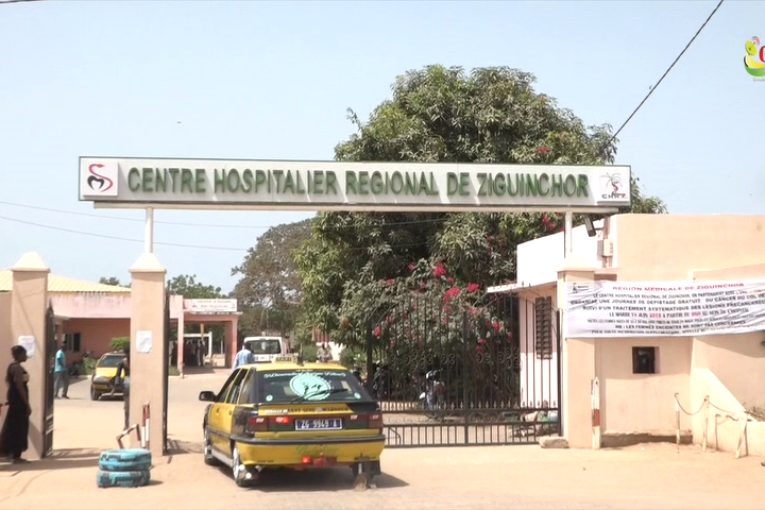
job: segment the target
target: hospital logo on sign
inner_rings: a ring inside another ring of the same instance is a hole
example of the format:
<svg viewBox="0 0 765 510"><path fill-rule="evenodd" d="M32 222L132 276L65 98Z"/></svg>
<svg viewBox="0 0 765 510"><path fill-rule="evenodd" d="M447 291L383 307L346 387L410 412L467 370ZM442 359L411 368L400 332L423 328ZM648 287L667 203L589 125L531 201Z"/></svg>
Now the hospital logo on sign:
<svg viewBox="0 0 765 510"><path fill-rule="evenodd" d="M605 173L601 176L600 183L600 201L623 201L628 198L630 183L618 172L613 173Z"/></svg>
<svg viewBox="0 0 765 510"><path fill-rule="evenodd" d="M81 164L80 186L82 195L90 197L114 197L118 196L118 165L114 162L100 162L90 160Z"/></svg>

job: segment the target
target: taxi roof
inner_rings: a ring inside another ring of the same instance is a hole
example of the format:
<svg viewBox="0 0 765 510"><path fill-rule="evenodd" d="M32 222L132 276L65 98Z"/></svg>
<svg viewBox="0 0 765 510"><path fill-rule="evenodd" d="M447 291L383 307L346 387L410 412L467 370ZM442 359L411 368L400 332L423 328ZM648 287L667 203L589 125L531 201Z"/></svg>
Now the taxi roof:
<svg viewBox="0 0 765 510"><path fill-rule="evenodd" d="M348 369L342 365L331 363L308 363L300 364L293 362L272 362L270 363L251 364L247 366L255 368L255 370L259 372L287 370L293 371L306 370L333 370L348 371Z"/></svg>

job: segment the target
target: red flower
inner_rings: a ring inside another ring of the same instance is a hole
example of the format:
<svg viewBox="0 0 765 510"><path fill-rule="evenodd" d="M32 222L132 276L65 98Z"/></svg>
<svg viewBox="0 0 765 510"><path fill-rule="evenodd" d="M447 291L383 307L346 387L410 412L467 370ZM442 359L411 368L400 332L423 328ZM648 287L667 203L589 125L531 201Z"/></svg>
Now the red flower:
<svg viewBox="0 0 765 510"><path fill-rule="evenodd" d="M537 153L543 155L544 155L548 153L550 149L546 147L540 147L537 149Z"/></svg>
<svg viewBox="0 0 765 510"><path fill-rule="evenodd" d="M392 316L387 316L386 318L386 322L389 324L393 322L394 320Z"/></svg>
<svg viewBox="0 0 765 510"><path fill-rule="evenodd" d="M395 282L395 280L393 279L388 279L386 282L387 286L388 284L389 286L394 284Z"/></svg>
<svg viewBox="0 0 765 510"><path fill-rule="evenodd" d="M378 337L380 337L382 332L381 328L378 325L373 331L373 336Z"/></svg>
<svg viewBox="0 0 765 510"><path fill-rule="evenodd" d="M480 314L481 312L481 310L477 308L473 307L470 307L469 310L470 314L474 316Z"/></svg>
<svg viewBox="0 0 765 510"><path fill-rule="evenodd" d="M550 231L554 231L555 229L555 225L551 223L548 226L548 230Z"/></svg>
<svg viewBox="0 0 765 510"><path fill-rule="evenodd" d="M485 339L483 338L479 338L478 341L479 344L483 344L485 343Z"/></svg>
<svg viewBox="0 0 765 510"><path fill-rule="evenodd" d="M493 236L488 236L487 239L488 242L491 243L493 242L494 238Z"/></svg>
<svg viewBox="0 0 765 510"><path fill-rule="evenodd" d="M493 325L493 327L495 331L499 331L501 327L500 323L498 322L494 322Z"/></svg>
<svg viewBox="0 0 765 510"><path fill-rule="evenodd" d="M442 263L438 262L440 263L437 263L435 268L433 272L434 277L438 277L443 276L447 274L447 272Z"/></svg>
<svg viewBox="0 0 765 510"><path fill-rule="evenodd" d="M395 346L395 340L391 340L390 342L390 346L393 347Z"/></svg>
<svg viewBox="0 0 765 510"><path fill-rule="evenodd" d="M480 285L476 283L469 283L467 287L467 292L470 293L478 291L480 289Z"/></svg>
<svg viewBox="0 0 765 510"><path fill-rule="evenodd" d="M453 287L449 289L445 292L444 298L444 302L448 302L450 299L459 295L461 291L457 287Z"/></svg>
<svg viewBox="0 0 765 510"><path fill-rule="evenodd" d="M411 271L413 271L415 268L415 264L411 263L408 265L408 269Z"/></svg>
<svg viewBox="0 0 765 510"><path fill-rule="evenodd" d="M542 222L543 224L547 224L550 223L550 219L547 215L543 215L542 218Z"/></svg>
<svg viewBox="0 0 765 510"><path fill-rule="evenodd" d="M453 277L449 277L448 279L447 277L447 282L450 284L454 284L454 280L455 281Z"/></svg>

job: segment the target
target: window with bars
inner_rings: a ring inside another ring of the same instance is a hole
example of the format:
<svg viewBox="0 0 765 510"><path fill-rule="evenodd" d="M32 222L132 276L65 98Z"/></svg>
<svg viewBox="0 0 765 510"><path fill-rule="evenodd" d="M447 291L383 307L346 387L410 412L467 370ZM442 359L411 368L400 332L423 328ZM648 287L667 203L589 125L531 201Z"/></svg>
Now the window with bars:
<svg viewBox="0 0 765 510"><path fill-rule="evenodd" d="M535 351L537 359L551 359L553 347L553 309L551 297L539 297L534 301L535 315Z"/></svg>

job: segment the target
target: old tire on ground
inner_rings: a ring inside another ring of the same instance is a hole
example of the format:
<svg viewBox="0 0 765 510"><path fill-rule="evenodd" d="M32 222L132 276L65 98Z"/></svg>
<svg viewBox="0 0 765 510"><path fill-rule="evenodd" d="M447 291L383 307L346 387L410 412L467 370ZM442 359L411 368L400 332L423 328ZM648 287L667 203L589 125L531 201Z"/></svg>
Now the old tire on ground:
<svg viewBox="0 0 765 510"><path fill-rule="evenodd" d="M109 450L101 453L99 457L99 470L107 472L126 472L147 471L151 468L152 460L152 456L150 451L142 448L134 448L130 449L119 449Z"/></svg>
<svg viewBox="0 0 765 510"><path fill-rule="evenodd" d="M146 471L151 469L152 462L150 456L148 459L140 458L132 460L121 460L111 459L99 460L99 469L102 471L115 472Z"/></svg>
<svg viewBox="0 0 765 510"><path fill-rule="evenodd" d="M150 480L150 470L134 471L103 471L99 470L97 477L97 484L99 488L124 487L128 487L132 488L146 486Z"/></svg>

